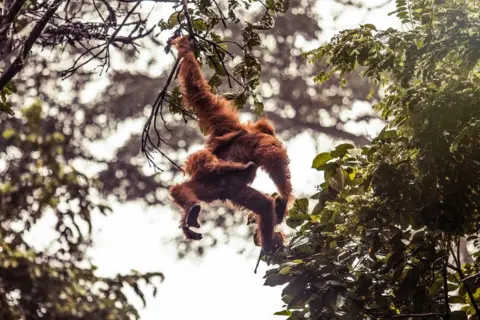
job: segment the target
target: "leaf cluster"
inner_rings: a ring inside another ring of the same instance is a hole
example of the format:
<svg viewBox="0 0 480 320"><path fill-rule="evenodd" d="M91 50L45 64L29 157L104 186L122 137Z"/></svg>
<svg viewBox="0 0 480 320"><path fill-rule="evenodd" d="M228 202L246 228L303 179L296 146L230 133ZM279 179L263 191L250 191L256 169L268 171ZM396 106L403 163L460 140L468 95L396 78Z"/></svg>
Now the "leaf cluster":
<svg viewBox="0 0 480 320"><path fill-rule="evenodd" d="M317 81L324 81L336 73L344 77L357 68L361 68L365 77L384 85L385 95L375 108L389 124L370 145L357 150L353 145L344 144L329 152L320 154L313 160L312 168L324 171L325 181L319 187L319 192L308 199L299 199L288 213L287 223L296 230L286 252L277 254L273 261L280 265L266 274L266 285L287 285L282 293L287 308L279 313L292 319L377 319L381 318L474 319L480 314L477 303L480 290L478 233L480 200L480 109L479 64L480 14L474 1L409 1L397 0L397 9L394 13L407 26L405 31L390 29L381 32L372 25L364 25L356 29L343 31L328 44L306 54L313 62L321 60L330 67L318 75ZM460 249L461 237L474 242L473 263L463 263ZM309 202L317 202L312 211Z"/></svg>
<svg viewBox="0 0 480 320"><path fill-rule="evenodd" d="M0 149L8 151L0 158L5 165L0 174L0 215L2 223L0 227L0 315L0 319L139 319L138 312L125 295L124 288L129 287L143 300L143 284L157 284L164 276L160 273L139 274L135 272L110 278L97 276L95 267L86 256L86 251L91 245L92 216L96 214L106 214L111 210L106 203L97 199L101 184L99 180L91 178L78 171L68 159L72 158L71 152L80 152L78 148L71 148L72 136L65 132L57 129L54 123L49 123L40 103L35 103L22 110L22 120L6 122L0 131ZM36 222L47 214L55 218L53 245L46 249L35 247L28 241L29 234Z"/></svg>

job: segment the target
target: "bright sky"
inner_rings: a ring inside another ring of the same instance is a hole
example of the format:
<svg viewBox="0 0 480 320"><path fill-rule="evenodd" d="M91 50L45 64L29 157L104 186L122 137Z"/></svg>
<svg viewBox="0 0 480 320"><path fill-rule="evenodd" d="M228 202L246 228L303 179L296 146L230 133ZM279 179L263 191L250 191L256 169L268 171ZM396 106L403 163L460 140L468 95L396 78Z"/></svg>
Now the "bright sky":
<svg viewBox="0 0 480 320"><path fill-rule="evenodd" d="M114 275L118 273L126 273L133 269L143 272L160 271L164 273L167 279L160 285L156 298L148 292L147 307L143 309L139 301L133 300L139 306L142 320L170 319L175 320L198 319L218 320L227 318L233 320L256 320L283 319L278 316L272 316L274 312L282 310L281 288L272 288L263 286L263 276L267 267L262 263L257 274L253 273L258 249L254 248L254 254L250 256L236 254L236 248L242 244L236 243L207 250L204 259L196 259L176 260L176 245L164 241L179 233L178 225L179 213L164 207L147 207L138 203L119 204L113 203L113 213L107 217L96 217L94 221L94 247L90 252L102 275ZM288 152L291 160L292 180L295 195L315 193L314 186L320 184L324 175L311 169L311 163L317 152L327 151L335 145L325 137L316 143L307 133L298 136L288 143ZM330 0L319 1L318 9L323 19L322 25L326 30L323 40L327 40L340 29L355 27L360 23L372 22L379 28L385 28L394 24L395 20L386 14L392 10L393 6L365 15L357 10L351 10L344 12L337 29L333 29L332 10L336 10ZM97 156L107 156L126 139L131 132L140 132L143 122L135 122L128 125L128 129L105 142L91 146ZM39 247L48 243L53 221L47 217L35 228L30 241ZM262 172L255 181L253 186L264 192L275 192L274 185ZM348 127L358 133L367 132L374 137L381 128L381 123L368 128L354 124ZM355 111L362 111L370 107L360 104L355 104ZM161 4L163 13L168 14L169 4ZM369 4L380 3L385 0L368 0Z"/></svg>

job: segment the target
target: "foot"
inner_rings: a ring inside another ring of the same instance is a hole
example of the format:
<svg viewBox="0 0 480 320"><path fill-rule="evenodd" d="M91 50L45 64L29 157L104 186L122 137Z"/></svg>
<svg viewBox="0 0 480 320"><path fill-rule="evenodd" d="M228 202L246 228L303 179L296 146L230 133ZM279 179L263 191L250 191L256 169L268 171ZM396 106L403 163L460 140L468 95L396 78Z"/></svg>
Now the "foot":
<svg viewBox="0 0 480 320"><path fill-rule="evenodd" d="M186 215L186 220L182 223L181 227L184 234L187 239L195 240L199 240L203 238L203 235L194 231L190 230L190 227L198 228L201 226L198 222L198 217L201 210L201 206L198 204L196 204L191 207L190 208Z"/></svg>
<svg viewBox="0 0 480 320"><path fill-rule="evenodd" d="M267 253L271 253L276 251L284 247L284 237L283 233L279 232L275 232L273 236L273 238L271 242L264 242L262 246L262 252Z"/></svg>
<svg viewBox="0 0 480 320"><path fill-rule="evenodd" d="M277 218L276 224L281 224L286 214L287 204L287 199L284 198L280 196L278 196L275 200L275 206L276 220Z"/></svg>
<svg viewBox="0 0 480 320"><path fill-rule="evenodd" d="M201 228L200 227L200 225L198 221L198 217L201 210L201 206L198 204L194 204L189 210L187 214L187 220L186 218L187 223L187 227Z"/></svg>
<svg viewBox="0 0 480 320"><path fill-rule="evenodd" d="M183 232L186 238L192 240L201 240L203 237L203 235L199 233L195 232L191 230L187 227L182 227Z"/></svg>

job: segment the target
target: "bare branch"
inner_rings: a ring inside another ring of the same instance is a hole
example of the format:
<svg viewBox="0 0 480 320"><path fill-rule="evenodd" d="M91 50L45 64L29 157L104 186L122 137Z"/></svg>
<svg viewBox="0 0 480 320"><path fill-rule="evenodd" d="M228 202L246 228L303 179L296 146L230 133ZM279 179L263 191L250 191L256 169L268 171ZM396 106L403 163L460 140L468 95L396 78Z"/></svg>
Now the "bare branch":
<svg viewBox="0 0 480 320"><path fill-rule="evenodd" d="M175 63L169 75L166 83L163 88L159 93L152 107L150 115L145 124L142 134L142 152L146 155L148 163L156 169L163 171L162 169L157 166L153 160L152 152L158 152L164 157L176 168L183 172L183 169L174 161L165 154L159 147L161 143L168 144L162 137L156 125L158 115L160 112L160 115L165 124L162 113L163 105L167 92L169 86L177 70L179 65L180 59L176 59ZM157 136L157 142L155 143L150 136L150 131L152 127L153 122L153 128Z"/></svg>
<svg viewBox="0 0 480 320"><path fill-rule="evenodd" d="M187 24L187 29L191 39L193 39L195 34L193 29L190 15L188 11L188 4L187 0L182 0L183 10Z"/></svg>
<svg viewBox="0 0 480 320"><path fill-rule="evenodd" d="M128 20L135 10L141 4L142 0L137 0L137 2L128 12L121 23L110 37L104 47L97 53L92 55L90 58L78 65L77 66L78 58L73 66L64 72L64 77L67 77L72 74L78 69L98 57L102 54L107 51L105 58L107 61L103 65L108 64L109 56L108 50L110 45L116 38L121 29L126 25ZM108 65L107 68L108 70Z"/></svg>

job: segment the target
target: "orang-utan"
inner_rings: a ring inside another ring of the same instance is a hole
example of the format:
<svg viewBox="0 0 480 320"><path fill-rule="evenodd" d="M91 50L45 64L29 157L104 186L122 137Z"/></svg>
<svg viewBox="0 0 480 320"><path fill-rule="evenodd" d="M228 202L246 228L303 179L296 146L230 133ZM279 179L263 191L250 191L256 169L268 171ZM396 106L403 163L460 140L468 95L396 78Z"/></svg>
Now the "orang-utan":
<svg viewBox="0 0 480 320"><path fill-rule="evenodd" d="M292 190L288 165L289 161L285 148L275 135L275 130L271 122L264 118L252 123L240 123L237 109L225 98L211 93L207 82L195 57L189 38L185 36L175 39L171 42L177 49L179 59L183 57L178 74L184 104L193 110L198 117L200 126L207 132L208 136L205 149L193 154L187 159L185 167L190 177L187 181L171 188L170 193L176 203L184 209L181 225L187 238L201 239L202 235L192 231L188 227L200 227L197 221L201 208L199 204L200 200L209 203L215 200L230 201L235 205L249 209L256 214L258 227L257 235L264 251L268 252L283 245L283 236L281 232L274 232L275 225L282 222ZM275 200L248 186L253 182L257 167L263 168L269 175L277 187L279 195Z"/></svg>

